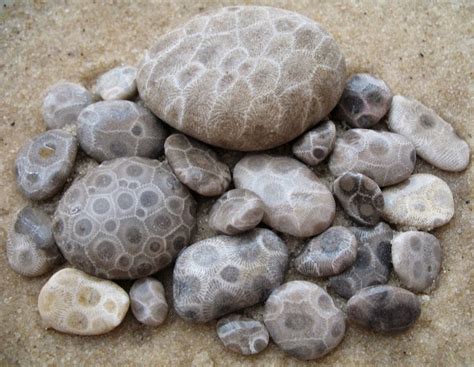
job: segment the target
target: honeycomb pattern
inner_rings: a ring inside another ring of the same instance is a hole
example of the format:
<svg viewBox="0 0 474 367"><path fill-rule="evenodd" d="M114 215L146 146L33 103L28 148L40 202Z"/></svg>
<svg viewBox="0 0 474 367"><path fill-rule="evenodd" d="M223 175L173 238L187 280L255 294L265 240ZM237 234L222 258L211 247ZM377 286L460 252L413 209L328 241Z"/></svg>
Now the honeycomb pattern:
<svg viewBox="0 0 474 367"><path fill-rule="evenodd" d="M104 100L120 100L131 99L137 94L136 79L137 69L130 66L121 66L108 71L99 77L96 84L96 93Z"/></svg>
<svg viewBox="0 0 474 367"><path fill-rule="evenodd" d="M295 142L292 147L292 151L295 156L308 165L314 166L322 162L327 157L334 147L336 138L336 131L335 124L331 121L327 121L306 133Z"/></svg>
<svg viewBox="0 0 474 367"><path fill-rule="evenodd" d="M155 327L161 325L166 319L168 312L168 305L165 297L163 285L157 280L151 277L147 277L135 281L130 291L131 308L134 315L138 321L146 325Z"/></svg>

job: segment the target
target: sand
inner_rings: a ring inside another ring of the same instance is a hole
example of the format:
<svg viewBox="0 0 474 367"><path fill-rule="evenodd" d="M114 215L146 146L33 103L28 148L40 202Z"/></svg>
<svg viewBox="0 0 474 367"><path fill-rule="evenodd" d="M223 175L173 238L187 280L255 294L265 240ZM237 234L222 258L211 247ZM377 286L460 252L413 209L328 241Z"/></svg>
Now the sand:
<svg viewBox="0 0 474 367"><path fill-rule="evenodd" d="M214 323L195 325L182 322L173 311L163 326L155 329L140 325L129 312L122 325L107 335L95 337L69 336L43 328L36 307L38 293L50 275L32 279L23 278L8 268L5 253L6 232L13 213L27 203L15 188L12 168L16 152L26 139L45 130L40 111L44 89L61 79L79 82L91 87L97 75L120 63L135 64L156 37L195 14L221 5L238 3L205 0L193 1L98 2L72 1L68 6L32 1L27 5L9 0L0 13L0 148L0 262L5 272L0 279L0 365L146 365L169 366L234 366L247 365L292 366L310 364L286 357L273 343L266 351L255 357L243 357L225 350L217 338ZM439 112L473 147L473 27L474 7L472 1L304 1L259 2L297 11L322 23L335 37L346 56L349 72L369 72L383 78L395 92L416 98ZM446 173L429 166L420 160L415 172L431 172L447 181L455 196L456 214L449 224L434 231L443 245L444 261L438 287L422 297L422 314L416 325L407 332L393 336L375 334L351 326L338 349L313 365L322 366L350 365L421 366L466 366L474 364L473 285L473 228L472 165L463 173ZM206 222L212 200L200 200L198 240L211 235ZM169 298L171 288L170 269L156 276L164 282ZM284 236L293 253L301 247L301 242ZM230 165L242 155L219 152ZM261 306L245 312L257 316L261 316ZM77 172L82 173L91 164L83 160ZM316 172L326 178L327 170L319 167ZM346 219L339 213L335 223L345 223ZM294 279L298 276L291 269L286 279ZM288 152L288 147L283 147L277 152ZM128 290L130 282L122 283ZM335 299L342 308L344 302Z"/></svg>

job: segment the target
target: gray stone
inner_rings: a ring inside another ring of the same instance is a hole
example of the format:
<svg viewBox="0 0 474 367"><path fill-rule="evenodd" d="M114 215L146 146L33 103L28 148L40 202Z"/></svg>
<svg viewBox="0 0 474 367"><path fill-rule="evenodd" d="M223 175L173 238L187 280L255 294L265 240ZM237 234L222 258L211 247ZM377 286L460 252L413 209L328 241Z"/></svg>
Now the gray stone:
<svg viewBox="0 0 474 367"><path fill-rule="evenodd" d="M137 93L136 80L137 68L130 66L121 66L112 69L101 75L98 79L96 85L96 93L98 93L103 100L117 100L132 99Z"/></svg>
<svg viewBox="0 0 474 367"><path fill-rule="evenodd" d="M163 285L157 280L151 277L147 277L136 280L133 284L130 290L131 310L136 319L141 323L146 325L155 327L161 325L166 319L168 312L168 305L165 296Z"/></svg>
<svg viewBox="0 0 474 367"><path fill-rule="evenodd" d="M327 157L334 147L336 138L336 129L334 123L331 121L326 121L317 127L307 132L294 143L292 147L292 151L295 156L306 164L313 166L318 164L324 160Z"/></svg>

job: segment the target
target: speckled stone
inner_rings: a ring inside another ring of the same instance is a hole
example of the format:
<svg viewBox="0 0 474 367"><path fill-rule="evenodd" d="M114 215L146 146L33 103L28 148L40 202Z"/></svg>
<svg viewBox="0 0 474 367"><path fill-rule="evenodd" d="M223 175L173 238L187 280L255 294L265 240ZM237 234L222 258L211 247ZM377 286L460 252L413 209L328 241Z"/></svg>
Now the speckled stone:
<svg viewBox="0 0 474 367"><path fill-rule="evenodd" d="M368 329L379 332L397 332L406 330L414 324L419 317L421 312L421 305L416 295L404 289L387 285L379 285L365 288L357 292L354 296L350 298L347 304L347 314L348 320L361 326Z"/></svg>
<svg viewBox="0 0 474 367"><path fill-rule="evenodd" d="M335 124L331 121L326 121L317 127L307 132L294 143L292 147L292 151L295 156L306 164L313 166L319 164L327 157L334 147L336 138L336 131Z"/></svg>
<svg viewBox="0 0 474 367"><path fill-rule="evenodd" d="M98 79L96 85L96 93L104 100L121 100L133 98L137 93L136 79L137 69L131 66L121 66L112 69L101 75Z"/></svg>
<svg viewBox="0 0 474 367"><path fill-rule="evenodd" d="M157 280L150 277L146 277L135 281L130 290L131 309L133 314L138 321L146 325L155 327L161 325L166 319L168 312L168 305L165 296L163 285Z"/></svg>
<svg viewBox="0 0 474 367"><path fill-rule="evenodd" d="M291 281L274 290L266 302L264 313L264 322L274 342L286 353L301 360L313 360L322 357L338 346L345 334L345 316L334 304L333 300L326 291L317 285L306 281Z"/></svg>
<svg viewBox="0 0 474 367"><path fill-rule="evenodd" d="M413 291L421 292L427 289L433 285L437 279L441 268L442 256L442 252L439 240L431 234L425 232L413 231L397 234L392 241L392 261L395 272L402 282L404 286Z"/></svg>
<svg viewBox="0 0 474 367"><path fill-rule="evenodd" d="M244 234L236 236L223 236L212 237L198 242L188 247L179 255L174 268L173 281L174 306L178 315L185 320L195 322L207 322L234 311L251 306L265 300L269 293L282 282L288 259L288 250L282 240L270 230L258 228Z"/></svg>
<svg viewBox="0 0 474 367"><path fill-rule="evenodd" d="M32 200L45 200L51 198L61 190L72 171L75 162L77 151L77 141L75 137L64 131L56 129L54 130L49 130L30 140L22 147L18 153L15 164L15 170L17 185L23 195Z"/></svg>

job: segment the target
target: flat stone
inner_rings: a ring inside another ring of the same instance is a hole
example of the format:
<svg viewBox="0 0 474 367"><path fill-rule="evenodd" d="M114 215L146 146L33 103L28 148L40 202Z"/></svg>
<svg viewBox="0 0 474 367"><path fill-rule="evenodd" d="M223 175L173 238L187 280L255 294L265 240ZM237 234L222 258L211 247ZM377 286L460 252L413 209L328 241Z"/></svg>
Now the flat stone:
<svg viewBox="0 0 474 367"><path fill-rule="evenodd" d="M182 134L172 134L166 139L165 146L165 154L169 164L180 181L192 190L204 196L215 196L223 194L229 186L232 179L229 167L218 159L217 155L212 149L201 143Z"/></svg>
<svg viewBox="0 0 474 367"><path fill-rule="evenodd" d="M168 312L168 305L165 296L163 285L157 280L151 277L147 277L136 280L133 284L130 290L131 310L136 319L141 323L146 325L155 327L161 325L166 319Z"/></svg>
<svg viewBox="0 0 474 367"><path fill-rule="evenodd" d="M357 242L355 237L349 229L341 226L336 226L330 228L318 236L312 239L306 246L302 253L296 258L294 263L297 271L306 276L323 277L339 274L353 264L357 255Z"/></svg>
<svg viewBox="0 0 474 367"><path fill-rule="evenodd" d="M254 305L266 299L270 292L282 282L288 259L288 252L286 246L280 238L269 230L258 228L244 234L236 236L216 236L198 242L188 247L179 255L174 268L173 281L174 306L178 315L185 320L195 322L207 322L229 313Z"/></svg>
<svg viewBox="0 0 474 367"><path fill-rule="evenodd" d="M433 285L437 279L441 268L442 254L440 243L436 237L429 233L416 231L410 231L396 235L392 241L392 261L395 272L400 279L404 286L413 291L421 292L427 289Z"/></svg>
<svg viewBox="0 0 474 367"><path fill-rule="evenodd" d="M443 119L434 111L416 100L397 95L393 99L387 124L389 129L404 136L414 144L417 154L429 163L438 168L448 171L462 171L468 166L470 158L470 148L466 141L460 138L456 133L451 125Z"/></svg>
<svg viewBox="0 0 474 367"><path fill-rule="evenodd" d="M101 75L98 79L96 85L96 93L104 100L123 100L133 98L137 93L136 80L137 68L130 66L121 66L112 69Z"/></svg>
<svg viewBox="0 0 474 367"><path fill-rule="evenodd" d="M393 230L385 223L381 222L376 227L351 227L350 229L355 236L358 242L357 257L353 265L341 274L330 278L328 285L328 289L330 289L343 298L348 299L361 289L373 285L384 284L388 282L391 266L391 246L390 242L393 236Z"/></svg>
<svg viewBox="0 0 474 367"><path fill-rule="evenodd" d="M77 141L75 137L68 133L62 130L54 129L56 130L49 130L26 142L18 153L15 164L15 172L17 185L23 195L29 199L34 200L45 200L51 198L61 190L72 171L75 162L77 151Z"/></svg>
<svg viewBox="0 0 474 367"><path fill-rule="evenodd" d="M324 160L327 157L334 147L336 138L336 129L334 123L331 121L326 121L317 127L307 132L294 143L292 147L292 151L295 156L306 164L313 166L318 164Z"/></svg>
<svg viewBox="0 0 474 367"><path fill-rule="evenodd" d="M250 355L257 354L264 350L268 346L269 340L269 333L262 322L236 314L232 314L219 320L216 327L218 336L226 348L234 352L244 355Z"/></svg>
<svg viewBox="0 0 474 367"><path fill-rule="evenodd" d="M41 289L38 300L38 309L43 322L46 328L51 328L64 333L80 335L99 335L109 332L121 323L129 308L129 297L123 289L111 281L100 279L89 275L79 270L71 268L67 268L59 271L53 275Z"/></svg>
<svg viewBox="0 0 474 367"><path fill-rule="evenodd" d="M325 290L317 285L306 281L291 281L274 290L265 304L264 317L264 322L274 342L286 353L301 360L313 360L322 357L338 346L345 334L345 316L334 304L333 300Z"/></svg>
<svg viewBox="0 0 474 367"><path fill-rule="evenodd" d="M136 157L130 157L106 161L72 184L60 201L53 218L53 234L62 253L72 265L90 274L109 279L132 279L145 277L162 269L171 263L181 249L189 243L196 220L195 214L196 204L188 190L178 181L167 164L160 161Z"/></svg>
<svg viewBox="0 0 474 367"><path fill-rule="evenodd" d="M347 314L348 320L368 329L379 332L397 332L405 330L412 326L419 317L421 312L421 307L420 302L416 295L408 291L401 288L385 285L378 285L365 288L357 292L354 296L350 298L347 304Z"/></svg>
<svg viewBox="0 0 474 367"><path fill-rule="evenodd" d="M161 119L182 132L206 143L228 149L246 151L265 150L285 143L295 138L327 116L337 103L344 87L345 75L345 60L333 37L316 22L297 13L271 7L253 6L231 6L199 14L181 26L160 37L142 60L138 68L137 83L140 96L148 107Z"/></svg>
<svg viewBox="0 0 474 367"><path fill-rule="evenodd" d="M333 184L333 191L335 196L348 216L355 221L363 225L372 226L380 222L384 206L384 201L382 192L377 183L368 177L360 173L347 172L336 179Z"/></svg>
<svg viewBox="0 0 474 367"><path fill-rule="evenodd" d="M139 156L149 158L157 158L163 149L167 133L163 125L149 110L133 102L127 101L104 101L91 104L79 114L77 134L82 149L89 155L100 162L121 157Z"/></svg>
<svg viewBox="0 0 474 367"><path fill-rule="evenodd" d="M255 155L248 155L238 162L234 169L234 183L236 187L250 190L256 193L262 200L265 205L265 213L262 221L275 230L299 237L309 237L320 233L329 227L335 216L335 202L331 193L313 172L304 164L294 159L286 157L275 157L263 154Z"/></svg>
<svg viewBox="0 0 474 367"><path fill-rule="evenodd" d="M401 227L413 228L428 231L448 223L454 215L454 202L452 193L448 185L441 179L436 176L429 174L416 174L411 176L408 180L398 185L384 189L383 193L385 205L384 208L384 216L387 221Z"/></svg>
<svg viewBox="0 0 474 367"><path fill-rule="evenodd" d="M380 187L392 185L406 180L412 173L414 169L416 160L416 152L412 143L401 135L393 133L376 131L368 129L352 129L347 131L339 138L336 141L335 147L329 159L329 168L332 174L336 176L340 176L350 171L364 174L375 181Z"/></svg>

